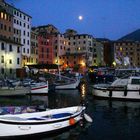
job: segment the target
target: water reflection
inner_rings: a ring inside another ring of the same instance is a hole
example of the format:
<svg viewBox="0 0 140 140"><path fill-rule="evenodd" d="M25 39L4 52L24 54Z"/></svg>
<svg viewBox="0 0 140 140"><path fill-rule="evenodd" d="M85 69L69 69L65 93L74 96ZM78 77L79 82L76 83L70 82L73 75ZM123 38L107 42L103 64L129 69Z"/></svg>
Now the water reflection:
<svg viewBox="0 0 140 140"><path fill-rule="evenodd" d="M139 140L140 134L139 132L140 128L140 102L119 101L103 100L99 100L93 97L90 93L86 94L85 94L84 98L83 98L78 90L59 90L54 93L47 94L49 95L47 96L38 96L32 97L32 101L30 103L33 104L41 104L39 105L45 104L50 108L57 108L70 106L79 105L81 102L81 100L88 102L87 110L86 111L89 116L93 118L93 122L92 124L88 124L88 123L83 127L82 128L79 124L74 128L64 132L60 134L59 133L54 136L43 135L38 137L37 140L103 140L101 139L108 140L118 140L125 139L129 140L133 139L135 140ZM23 97L21 98L0 98L0 105L18 105L29 104L29 99L28 97Z"/></svg>
<svg viewBox="0 0 140 140"><path fill-rule="evenodd" d="M48 96L49 104L48 106L51 108L55 108L66 107L71 106L80 105L80 94L78 90L57 90L56 92L51 94L51 92Z"/></svg>
<svg viewBox="0 0 140 140"><path fill-rule="evenodd" d="M91 133L91 137L95 139L103 139L101 138L108 139L112 139L112 138L116 140L121 139L132 139L132 138L137 140L140 135L139 133L140 127L140 103L138 102L132 102L116 101L102 100L98 100L94 99L92 103L90 102L92 107L94 112L94 124L91 129L96 133L92 134Z"/></svg>

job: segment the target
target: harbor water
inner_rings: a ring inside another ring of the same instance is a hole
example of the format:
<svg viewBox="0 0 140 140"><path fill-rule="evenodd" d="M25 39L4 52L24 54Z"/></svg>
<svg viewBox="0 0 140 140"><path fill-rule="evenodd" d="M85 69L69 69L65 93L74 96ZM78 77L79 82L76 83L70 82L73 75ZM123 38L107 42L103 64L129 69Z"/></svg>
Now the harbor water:
<svg viewBox="0 0 140 140"><path fill-rule="evenodd" d="M58 91L51 93L48 94L48 96L32 96L31 98L27 96L19 97L1 97L0 100L0 105L3 106L8 106L15 105L13 106L24 105L37 105L41 106L42 105L49 108L58 108L71 106L80 105L81 101L84 98L85 103L87 104L87 108L86 113L93 119L93 123L85 123L83 127L79 125L69 130L64 131L58 134L57 134L50 136L44 134L34 138L34 139L41 140L133 140L139 140L140 138L140 102L120 101L102 100L96 99L96 98L92 96L90 92L87 92L85 96L81 96L81 93L77 90L58 90Z"/></svg>

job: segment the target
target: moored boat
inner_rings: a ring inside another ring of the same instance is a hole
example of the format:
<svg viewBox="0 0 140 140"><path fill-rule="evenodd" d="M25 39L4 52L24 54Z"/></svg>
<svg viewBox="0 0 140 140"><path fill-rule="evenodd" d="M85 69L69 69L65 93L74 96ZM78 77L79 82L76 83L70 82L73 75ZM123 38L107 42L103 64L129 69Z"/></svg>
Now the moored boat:
<svg viewBox="0 0 140 140"><path fill-rule="evenodd" d="M66 76L61 76L63 75L59 76L61 75L56 75L56 80L54 82L56 91L57 90L61 89L59 90L64 89L62 90L67 89L77 89L79 85L80 81L80 78L75 79L77 78L70 78Z"/></svg>
<svg viewBox="0 0 140 140"><path fill-rule="evenodd" d="M33 83L29 86L31 86L31 94L34 94L39 93L37 94L41 93L39 94L44 93L48 93L48 81L46 82L40 82L36 83L38 82Z"/></svg>
<svg viewBox="0 0 140 140"><path fill-rule="evenodd" d="M9 80L5 81L1 81L0 84L0 96L18 96L25 95L29 93L30 93L30 88L29 87L25 87L21 85L20 86L20 82L16 82L19 84L14 84L10 81Z"/></svg>
<svg viewBox="0 0 140 140"><path fill-rule="evenodd" d="M34 109L29 109L29 112L25 111L25 109L21 111L15 112L12 111L12 113L8 112L8 114L5 114L1 113L0 118L0 137L10 137L21 136L25 136L50 132L54 132L58 130L66 128L77 124L82 118L85 108L84 106L74 106L72 107L68 107L57 109L53 109L42 111L36 112L36 110Z"/></svg>
<svg viewBox="0 0 140 140"><path fill-rule="evenodd" d="M114 81L111 85L107 84L97 84L92 87L93 88L92 90L92 94L95 96L105 98L113 98L127 100L140 100L140 77L138 76L130 76L130 77L122 79L118 79Z"/></svg>

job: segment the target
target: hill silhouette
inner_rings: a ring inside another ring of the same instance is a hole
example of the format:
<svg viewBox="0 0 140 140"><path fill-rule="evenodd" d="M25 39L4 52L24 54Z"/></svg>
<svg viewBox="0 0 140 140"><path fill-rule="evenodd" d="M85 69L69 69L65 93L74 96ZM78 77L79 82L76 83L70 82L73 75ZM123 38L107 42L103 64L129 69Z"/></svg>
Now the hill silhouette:
<svg viewBox="0 0 140 140"><path fill-rule="evenodd" d="M117 40L120 41L140 41L140 29L136 30L135 31L124 36Z"/></svg>

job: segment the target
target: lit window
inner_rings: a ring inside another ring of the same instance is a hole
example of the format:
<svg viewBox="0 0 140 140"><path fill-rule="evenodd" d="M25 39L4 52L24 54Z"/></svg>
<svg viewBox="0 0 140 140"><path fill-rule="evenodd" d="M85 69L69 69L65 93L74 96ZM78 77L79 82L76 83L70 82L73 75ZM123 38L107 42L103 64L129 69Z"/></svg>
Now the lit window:
<svg viewBox="0 0 140 140"><path fill-rule="evenodd" d="M4 15L3 11L2 13L1 11L1 17L3 20Z"/></svg>
<svg viewBox="0 0 140 140"><path fill-rule="evenodd" d="M4 17L5 21L7 18L7 14L5 14Z"/></svg>

